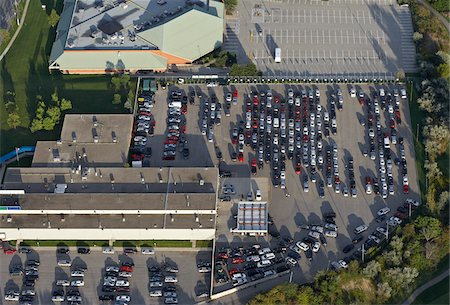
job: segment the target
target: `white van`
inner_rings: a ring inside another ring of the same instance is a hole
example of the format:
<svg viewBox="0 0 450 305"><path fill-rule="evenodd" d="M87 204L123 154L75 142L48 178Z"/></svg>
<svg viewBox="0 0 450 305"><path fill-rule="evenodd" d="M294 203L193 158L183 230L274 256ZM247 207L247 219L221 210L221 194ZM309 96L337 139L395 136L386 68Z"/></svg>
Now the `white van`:
<svg viewBox="0 0 450 305"><path fill-rule="evenodd" d="M368 230L368 226L366 225L361 225L357 227L354 230L354 232L355 234L359 234L367 230Z"/></svg>
<svg viewBox="0 0 450 305"><path fill-rule="evenodd" d="M274 59L275 59L275 63L281 63L281 48L276 48L275 50L275 54Z"/></svg>
<svg viewBox="0 0 450 305"><path fill-rule="evenodd" d="M57 264L59 265L57 266L64 267L69 267L71 266L71 262L70 260L60 259L62 260L58 260Z"/></svg>
<svg viewBox="0 0 450 305"><path fill-rule="evenodd" d="M273 127L275 128L279 128L279 119L278 118L274 118L273 121Z"/></svg>
<svg viewBox="0 0 450 305"><path fill-rule="evenodd" d="M331 237L336 238L337 236L337 231L330 230L326 230L324 235L327 237Z"/></svg>

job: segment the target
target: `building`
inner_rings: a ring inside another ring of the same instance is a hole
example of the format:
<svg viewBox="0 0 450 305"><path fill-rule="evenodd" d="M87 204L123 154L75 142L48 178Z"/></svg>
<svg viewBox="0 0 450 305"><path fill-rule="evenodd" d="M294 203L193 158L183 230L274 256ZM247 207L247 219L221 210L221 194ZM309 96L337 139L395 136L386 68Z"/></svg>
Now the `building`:
<svg viewBox="0 0 450 305"><path fill-rule="evenodd" d="M237 223L235 228L230 230L233 233L244 234L253 235L251 236L260 235L264 235L268 233L268 209L267 202L255 201L242 201L238 203Z"/></svg>
<svg viewBox="0 0 450 305"><path fill-rule="evenodd" d="M63 126L60 140L38 142L31 168L8 168L0 192L0 235L3 240L141 240L209 240L214 238L215 232L217 190L218 186L218 169L213 167L185 168L130 168L123 165L129 148L133 120L132 115L66 115Z"/></svg>
<svg viewBox="0 0 450 305"><path fill-rule="evenodd" d="M220 47L223 41L224 19L224 6L222 2L210 0L65 0L57 30L57 35L50 54L49 65L49 70L57 70L67 74L96 74L118 72L135 73L141 71L164 71L172 65L186 65Z"/></svg>

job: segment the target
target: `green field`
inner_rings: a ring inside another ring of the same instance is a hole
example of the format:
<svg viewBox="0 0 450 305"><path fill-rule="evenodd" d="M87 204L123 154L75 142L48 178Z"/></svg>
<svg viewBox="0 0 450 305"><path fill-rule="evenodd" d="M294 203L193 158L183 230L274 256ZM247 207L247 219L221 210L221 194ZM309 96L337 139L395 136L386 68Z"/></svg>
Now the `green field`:
<svg viewBox="0 0 450 305"><path fill-rule="evenodd" d="M419 305L431 304L434 305L449 304L449 277L447 276L446 278L426 290L419 295L412 304Z"/></svg>
<svg viewBox="0 0 450 305"><path fill-rule="evenodd" d="M58 73L48 73L48 60L55 34L55 29L49 26L47 18L52 8L61 11L63 1L50 0L34 1L30 2L23 27L12 47L0 64L0 155L8 152L19 146L26 145L34 145L37 140L52 140L57 139L61 128L61 123L52 131L31 133L29 129L30 122L33 118L36 107L36 96L41 95L45 101L50 101L50 95L57 91L60 98L65 98L71 100L73 105L72 113L124 113L123 105L112 105L113 91L110 87L110 76L100 75L62 75ZM5 106L5 96L8 91L15 92L15 102L19 109L22 124L16 129L10 129L6 122L8 116ZM45 12L41 7L41 2L47 5ZM132 81L131 87L135 87L136 82Z"/></svg>

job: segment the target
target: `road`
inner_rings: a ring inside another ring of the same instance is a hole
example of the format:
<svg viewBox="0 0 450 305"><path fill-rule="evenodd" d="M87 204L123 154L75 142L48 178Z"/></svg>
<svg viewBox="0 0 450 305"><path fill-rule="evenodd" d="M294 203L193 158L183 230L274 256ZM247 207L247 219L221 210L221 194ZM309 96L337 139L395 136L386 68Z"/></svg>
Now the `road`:
<svg viewBox="0 0 450 305"><path fill-rule="evenodd" d="M7 53L13 44L22 27L23 24L27 13L28 7L30 0L26 0L25 6L24 9L21 20L20 21L19 27L17 29L9 43L3 52L0 56L0 62L3 58Z"/></svg>
<svg viewBox="0 0 450 305"><path fill-rule="evenodd" d="M437 276L420 287L413 292L402 304L403 305L410 305L422 292L436 284L442 280L446 277L448 277L450 273L449 269L446 270L446 271Z"/></svg>
<svg viewBox="0 0 450 305"><path fill-rule="evenodd" d="M443 16L428 3L426 1L422 0L418 0L418 2L422 4L427 8L443 23L446 28L449 33L450 31L450 24L444 16Z"/></svg>

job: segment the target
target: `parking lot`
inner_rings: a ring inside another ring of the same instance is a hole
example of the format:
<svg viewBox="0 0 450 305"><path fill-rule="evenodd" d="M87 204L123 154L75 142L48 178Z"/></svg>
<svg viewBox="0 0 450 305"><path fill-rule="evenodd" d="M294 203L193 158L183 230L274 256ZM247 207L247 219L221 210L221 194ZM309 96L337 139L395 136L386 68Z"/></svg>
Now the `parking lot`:
<svg viewBox="0 0 450 305"><path fill-rule="evenodd" d="M253 61L265 76L311 77L346 78L352 77L383 78L395 75L398 70L402 69L409 73L416 70L414 47L412 36L413 32L409 8L396 5L394 1L349 1L308 1L300 0L256 1L239 1L236 13L227 20L224 44L226 50L237 53L239 62ZM274 63L275 48L281 48L281 63Z"/></svg>
<svg viewBox="0 0 450 305"><path fill-rule="evenodd" d="M230 173L231 177L221 178L219 198L230 194L224 192L224 187L234 186L234 192L230 198L218 204L218 213L216 239L217 250L224 247L248 247L256 243L271 246L273 250L279 246L280 240L302 241L309 233L308 226L324 224L323 215L329 212L337 214L333 220L338 228L337 238L326 237L327 245L320 245L320 250L312 255L312 260L305 259L304 254L295 267L294 280L300 282L310 280L316 271L323 269L344 258L349 259L359 245L346 254L341 251L350 244L355 236L354 229L363 224L368 226L368 231L362 234L365 238L383 223L376 223L377 211L386 206L390 208L389 217L395 214L398 206L408 198L418 199L418 187L414 160L408 104L407 99L398 97L398 120L395 124L397 141L404 137L403 157L407 162L409 185L408 195L403 193L402 169L400 165L393 165L389 175L392 179L393 193L389 193L386 177L386 194L383 194L379 151L388 152L381 146L383 137L392 133L390 117L395 118L394 107L393 86L336 85L269 85L274 99L279 99L279 103L273 102L272 109L278 108L279 113L288 112L288 90L292 89L295 96L300 96L302 91L313 95L312 104L307 99L300 101L300 115L304 110L304 104L308 114L296 134L301 133L304 127L318 134L317 105L321 105L320 117L322 133L320 155L317 140L308 144L307 158L311 161L312 143L317 157L323 155L323 165L316 164L317 170L312 174L310 163L306 168L304 156L296 154L304 145L295 143L291 160L287 142L277 130L267 136L267 110L258 110L256 117L249 120L251 125L261 118L260 112L265 116L263 132L264 136L253 145L252 134L247 135L246 126L248 108L253 109L253 93L257 92L258 104L265 99L260 93L267 94L269 87L260 85L238 85L234 87L174 86L168 90L180 90L187 94L191 91L201 92L202 98L196 98L194 105L189 105L185 120L193 126L188 129L187 138L192 137L200 141L199 147L206 146L213 164L220 166L222 173ZM260 189L266 183L261 200L268 201L270 214L273 224L269 228L271 235L265 238L244 236L230 233L230 229L236 226L236 203L241 199L246 199L250 190ZM278 133L278 148L285 144L286 156L285 165L277 164L285 169L285 178L279 175L281 169L273 169L275 133ZM216 119L210 120L211 98L214 94L222 113L219 126ZM380 93L379 88L384 88L386 96L390 95L388 102L374 104L373 92ZM392 162L402 154L398 143L390 146L389 158ZM263 144L263 154L269 151L270 157L268 161L260 162L258 148ZM233 140L234 128L244 134L244 145L239 145L240 139ZM217 292L232 287L231 282L215 283ZM205 106L208 110L206 134L201 135ZM191 164L191 159L184 160L179 153L173 162L180 164ZM227 94L234 95L237 89L237 104L226 102ZM326 167L328 148L333 159L333 169ZM319 184L324 181L323 198L319 196ZM336 173L339 178L340 193L336 193ZM349 170L349 158L353 159L353 176ZM326 187L328 175L332 175L332 186ZM364 93L365 102L360 103L358 97L360 92ZM338 101L337 92L339 88L342 95L342 105ZM327 125L324 120L325 111L331 116ZM212 142L207 141L210 128L213 132ZM304 180L307 176L309 192L305 191ZM192 164L198 164L200 160L194 154ZM367 194L367 180L369 176L371 192ZM316 115L315 124L311 124L311 113ZM252 160L256 160L255 171L252 175ZM159 96L167 98L168 92L162 91ZM290 250L278 255L285 257ZM334 108L335 123L331 117ZM318 89L321 98L315 97ZM352 88L356 97L350 96ZM154 155L155 161L162 156ZM335 99L335 107L330 103ZM377 132L376 121L380 126ZM222 152L218 159L217 151ZM229 114L224 116L225 108ZM299 168L296 163L300 157ZM295 121L298 113L294 112ZM300 138L303 143L306 138ZM356 192L356 198L351 195Z"/></svg>
<svg viewBox="0 0 450 305"><path fill-rule="evenodd" d="M197 268L197 262L211 262L211 252L183 251L160 251L156 250L154 255L143 255L139 252L126 255L122 253L110 254L104 254L99 250L92 249L91 254L77 254L74 247L69 254L57 254L56 249L48 250L41 249L28 254L0 255L0 277L1 293L0 304L19 304L12 301L5 301L5 294L11 290L19 290L22 286L22 276L10 276L8 269L17 264L23 265L30 260L36 260L40 261L39 270L39 279L36 283L35 290L34 304L53 304L52 295L55 290L65 290L67 298L67 292L74 290L79 291L82 299L81 304L100 304L99 295L129 295L131 299L129 304L164 304L164 297L153 297L149 296L149 290L156 290L157 288L149 289L149 282L156 272L149 269L151 267L159 267L163 276L174 275L179 282L173 284L163 283L163 289L169 286L176 287L175 291L178 299L178 304L192 304L202 300L196 297L199 292L208 291L210 280L210 273L198 273ZM124 262L134 262L132 276L124 279L129 281L130 292L102 292L106 266L119 266ZM56 287L56 280L76 280L81 278L85 282L83 287ZM57 261L63 258L72 258L72 267L61 267L57 265ZM87 268L83 277L70 277L71 271L81 268ZM174 273L164 271L167 266L178 268L179 272Z"/></svg>

